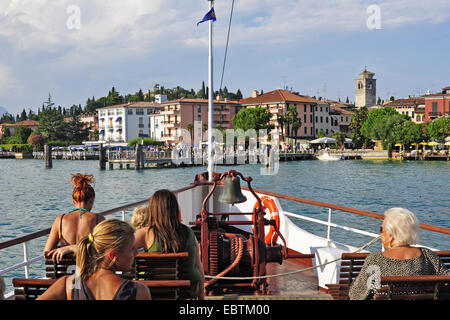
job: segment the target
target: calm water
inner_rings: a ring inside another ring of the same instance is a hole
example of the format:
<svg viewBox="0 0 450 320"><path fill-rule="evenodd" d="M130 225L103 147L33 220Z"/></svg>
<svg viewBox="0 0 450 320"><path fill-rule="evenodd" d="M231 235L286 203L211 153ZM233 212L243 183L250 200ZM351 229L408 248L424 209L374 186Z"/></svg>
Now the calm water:
<svg viewBox="0 0 450 320"><path fill-rule="evenodd" d="M254 187L279 193L381 213L387 209L396 206L405 207L416 213L420 222L450 228L450 162L425 162L417 161L405 162L348 160L327 162L317 161L304 161L281 163L278 174L273 176L260 176L261 165L252 165L233 167L220 167L215 171L224 172L233 168L252 178ZM193 182L196 173L206 171L206 167L198 167L174 169L153 169L140 171L126 170L98 171L98 161L73 161L53 160L53 169L44 169L44 161L3 159L0 163L0 242L22 235L50 227L54 219L58 214L69 211L73 206L71 199L72 188L69 179L71 174L79 172L93 174L96 180L95 184L96 198L93 211L99 212L132 202L149 198L155 190L164 188L175 190ZM367 218L356 217L350 214L337 212L332 216L334 222L377 233L381 222ZM326 220L328 210L284 201L281 201L284 209ZM441 249L448 249L450 245L449 237L431 232L421 231L421 244ZM23 246L17 246L0 252L0 270L23 260ZM352 235L349 242L349 236L333 230L332 238L350 244L361 245L371 239ZM32 242L29 249L29 257L35 257L41 253L46 239L40 239ZM300 226L321 236L326 236L326 228L299 221ZM37 264L31 268L31 275L42 276L43 265ZM23 277L22 269L5 277L6 281L13 276Z"/></svg>

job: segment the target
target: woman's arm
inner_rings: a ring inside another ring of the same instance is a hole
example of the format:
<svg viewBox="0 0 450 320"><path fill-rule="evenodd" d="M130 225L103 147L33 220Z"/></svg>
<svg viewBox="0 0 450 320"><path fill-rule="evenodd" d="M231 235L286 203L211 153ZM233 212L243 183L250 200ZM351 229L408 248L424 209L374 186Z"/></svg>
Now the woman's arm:
<svg viewBox="0 0 450 320"><path fill-rule="evenodd" d="M136 249L138 250L142 248L146 248L146 236L148 229L148 227L144 227L136 231L134 235L135 235L135 241Z"/></svg>
<svg viewBox="0 0 450 320"><path fill-rule="evenodd" d="M35 300L67 300L66 287L66 281L69 276L64 276L59 279L50 287L39 297Z"/></svg>
<svg viewBox="0 0 450 320"><path fill-rule="evenodd" d="M70 254L76 254L77 249L77 245L75 244L76 245L71 245L58 248L51 250L46 254L46 257L51 257L53 261L55 261L58 263L65 255Z"/></svg>
<svg viewBox="0 0 450 320"><path fill-rule="evenodd" d="M61 215L54 220L48 239L44 248L44 252L43 253L46 258L48 256L47 255L51 250L55 249L60 239L59 228L60 223L61 219Z"/></svg>
<svg viewBox="0 0 450 320"><path fill-rule="evenodd" d="M149 288L145 285L141 283L138 283L136 298L136 300L151 300L151 296Z"/></svg>

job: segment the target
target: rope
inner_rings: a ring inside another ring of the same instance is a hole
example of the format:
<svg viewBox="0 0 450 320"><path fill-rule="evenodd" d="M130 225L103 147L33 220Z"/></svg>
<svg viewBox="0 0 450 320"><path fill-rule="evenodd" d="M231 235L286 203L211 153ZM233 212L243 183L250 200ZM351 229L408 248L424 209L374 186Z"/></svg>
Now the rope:
<svg viewBox="0 0 450 320"><path fill-rule="evenodd" d="M229 22L227 38L226 47L225 52L223 65L222 72L220 88L219 93L222 88L224 73L226 60L228 48L230 33L232 19L234 6L234 0L232 2L232 4L230 18Z"/></svg>
<svg viewBox="0 0 450 320"><path fill-rule="evenodd" d="M228 280L245 280L264 279L273 278L282 276L291 275L297 273L308 271L317 268L322 267L327 265L338 261L342 259L343 258L339 258L316 266L315 266L289 272L278 274L270 275L255 277L220 277L221 279ZM376 242L382 237L378 236L360 248L353 252L353 253L357 253L361 251L370 246ZM211 276L205 275L205 278L210 278L214 279L218 276Z"/></svg>
<svg viewBox="0 0 450 320"><path fill-rule="evenodd" d="M243 239L240 237L237 238L238 242L238 246L239 250L235 260L234 261L228 268L223 271L216 276L211 280L204 284L205 288L206 287L211 285L216 282L221 278L223 278L222 276L226 274L236 266L238 265L242 257L244 250Z"/></svg>

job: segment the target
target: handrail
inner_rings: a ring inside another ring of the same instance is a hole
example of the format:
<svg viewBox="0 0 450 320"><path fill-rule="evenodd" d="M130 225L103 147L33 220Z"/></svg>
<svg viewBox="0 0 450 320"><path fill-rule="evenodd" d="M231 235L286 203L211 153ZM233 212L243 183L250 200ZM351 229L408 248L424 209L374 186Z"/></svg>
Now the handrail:
<svg viewBox="0 0 450 320"><path fill-rule="evenodd" d="M50 233L51 229L52 228L48 228L43 230L38 231L19 237L0 243L0 250L32 240L46 235ZM124 210L132 207L136 207L146 203L150 200L146 199L140 201L135 202L121 206L98 213L100 215L107 216ZM195 185L191 185L186 187L173 191L173 193L177 194L195 187Z"/></svg>
<svg viewBox="0 0 450 320"><path fill-rule="evenodd" d="M350 213L382 220L384 219L384 215L368 211L361 210L343 206L322 202L291 196L284 195L277 193L263 190L259 189L252 189L257 193L261 193L281 199L302 203L310 205L328 208ZM426 230L450 235L450 229L448 228L435 226L427 224L421 223L419 228ZM248 191L248 187L242 186L241 188Z"/></svg>

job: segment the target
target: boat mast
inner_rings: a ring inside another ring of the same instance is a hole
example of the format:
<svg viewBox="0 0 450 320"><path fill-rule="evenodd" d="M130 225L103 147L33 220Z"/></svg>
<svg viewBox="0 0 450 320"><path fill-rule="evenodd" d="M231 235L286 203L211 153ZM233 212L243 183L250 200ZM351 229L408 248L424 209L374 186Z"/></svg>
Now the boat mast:
<svg viewBox="0 0 450 320"><path fill-rule="evenodd" d="M213 35L213 20L209 20L209 65L208 80L209 84L208 89L208 135L208 178L211 183L213 176L213 144L214 140L213 131L213 74L213 43L212 39ZM214 0L209 0L209 10L213 9L213 4Z"/></svg>

